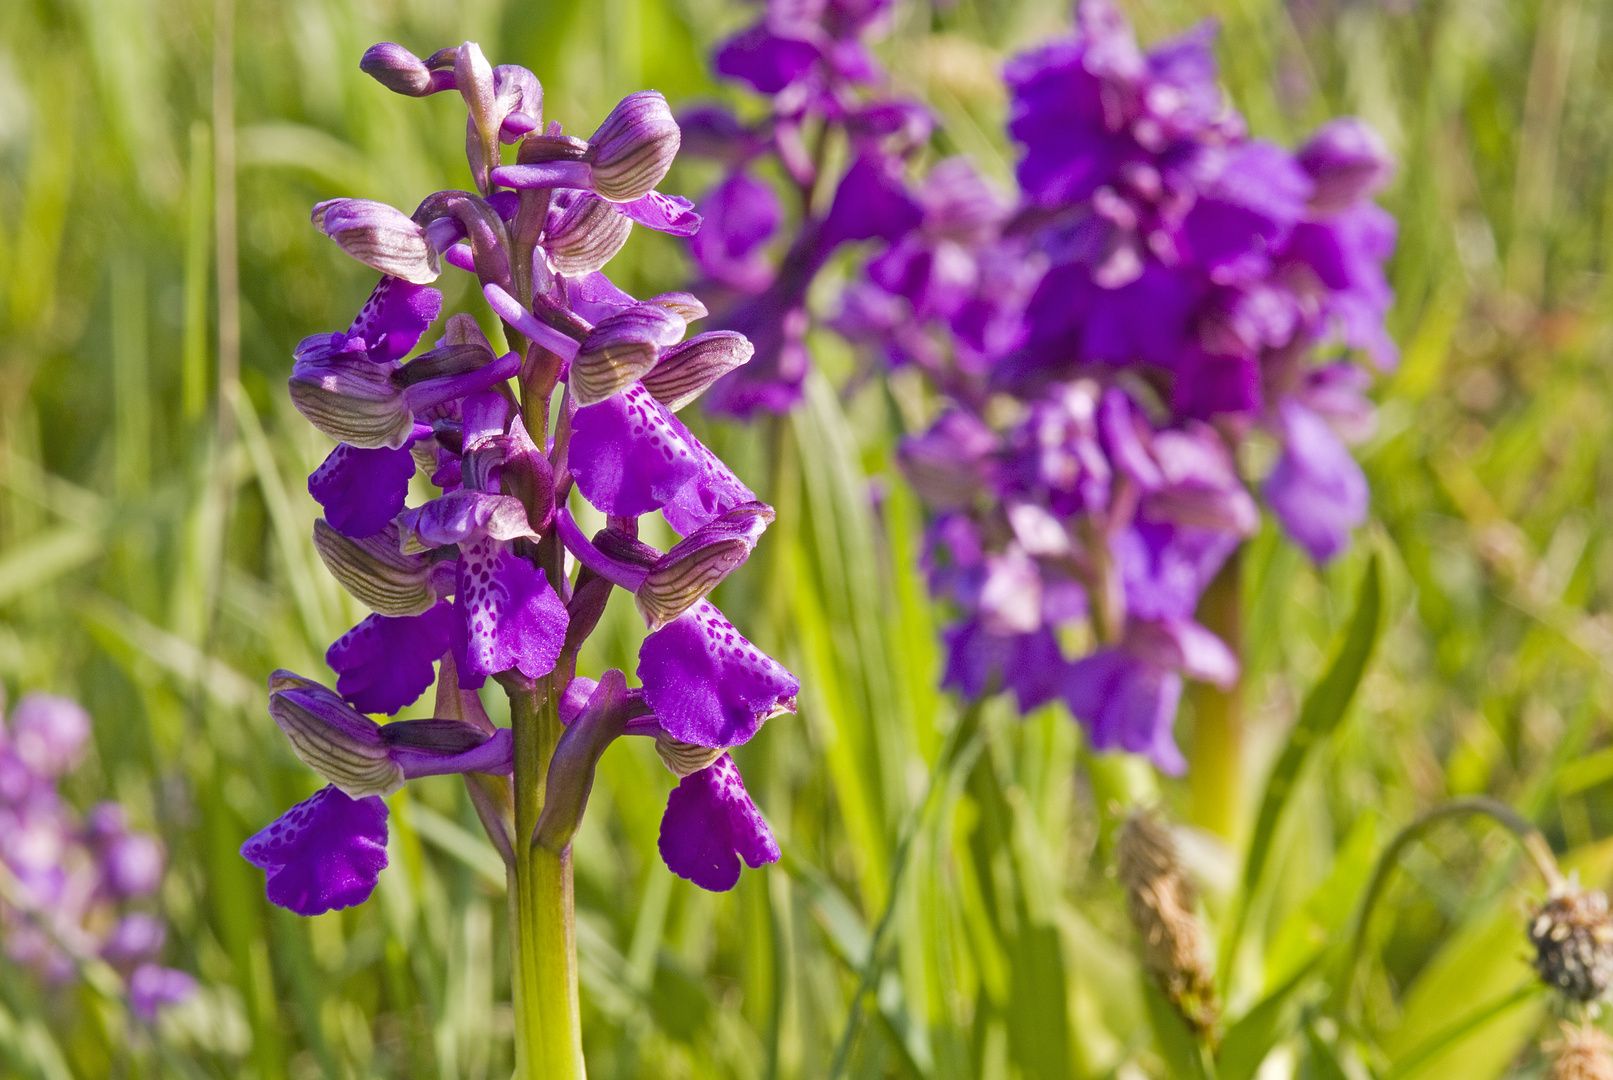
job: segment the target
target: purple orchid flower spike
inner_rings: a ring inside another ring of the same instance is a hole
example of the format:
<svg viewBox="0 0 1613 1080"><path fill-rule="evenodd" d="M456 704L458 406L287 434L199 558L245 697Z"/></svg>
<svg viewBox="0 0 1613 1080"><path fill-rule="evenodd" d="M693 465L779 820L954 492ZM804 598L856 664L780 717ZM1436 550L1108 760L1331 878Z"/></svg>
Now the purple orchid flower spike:
<svg viewBox="0 0 1613 1080"><path fill-rule="evenodd" d="M372 47L360 67L392 91L414 98L454 90L466 108L466 155L474 190L430 193L411 215L361 198L321 202L313 221L348 254L386 275L348 331L308 337L297 347L289 391L300 412L338 444L308 482L325 515L315 524L314 543L330 573L372 613L329 646L335 689L283 671L271 677L268 709L302 762L329 783L248 840L241 854L264 872L270 901L308 915L365 902L387 863L387 797L413 777L458 773L490 841L510 868L512 970L523 973L516 1000L576 1000L575 955L531 955L538 942L574 942L570 851L603 749L623 734L649 736L678 777L662 835L668 866L706 888L731 889L744 862L757 867L779 853L724 750L751 738L767 718L794 709L800 682L736 632L708 599L746 561L774 513L674 415L750 362L757 348L733 325L690 333L709 314L703 299L680 291L639 299L613 285L604 270L637 224L677 236L697 236L703 219L688 200L658 190L684 138L663 97L651 90L627 96L585 141L543 117L543 88L529 70L493 65L473 41L420 57L391 42ZM595 683L575 670L615 588L628 588L651 629L639 658L640 687L611 670ZM459 271L476 277L470 297L498 317L510 351L499 356L471 312L456 313L429 339L443 296L423 284ZM565 1014L541 1036L547 1051L581 1060L580 1029ZM658 512L683 539L665 553L638 542L639 517ZM574 493L608 516L607 529L590 542L568 512ZM511 727L495 727L478 694L491 677L510 699ZM403 715L436 683L431 718L378 722L371 714ZM821 72L844 83L857 58L830 51ZM858 148L900 138L864 117ZM162 998L165 979L145 974L142 994ZM142 953L132 924L119 956ZM0 800L10 786L5 754L0 752ZM556 742L548 726L555 715L565 727ZM865 223L832 234L842 244ZM534 1043L518 1035L518 1059ZM40 887L56 886L44 864Z"/></svg>

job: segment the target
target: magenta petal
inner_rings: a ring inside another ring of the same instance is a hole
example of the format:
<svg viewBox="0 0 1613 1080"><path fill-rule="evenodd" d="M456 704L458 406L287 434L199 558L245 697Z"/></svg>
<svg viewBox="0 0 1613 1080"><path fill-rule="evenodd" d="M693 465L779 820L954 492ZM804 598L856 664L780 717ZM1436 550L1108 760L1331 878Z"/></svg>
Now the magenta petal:
<svg viewBox="0 0 1613 1080"><path fill-rule="evenodd" d="M787 670L739 634L713 605L703 600L663 628L649 635L641 645L637 670L646 699L668 734L678 741L709 747L726 747L744 743L752 737L764 721L779 710L793 711L800 684Z"/></svg>
<svg viewBox="0 0 1613 1080"><path fill-rule="evenodd" d="M1020 714L1028 714L1058 696L1062 677L1068 665L1051 630L1044 628L1032 633L1001 635L988 632L977 619L944 630L941 634L948 651L942 684L944 689L956 690L966 698L977 698L991 690L1008 690L1014 692Z"/></svg>
<svg viewBox="0 0 1613 1080"><path fill-rule="evenodd" d="M1264 495L1288 534L1319 563L1327 562L1348 547L1351 531L1366 519L1369 491L1364 475L1339 438L1323 420L1312 411L1291 400L1280 405L1281 430L1285 441L1285 450L1265 482Z"/></svg>
<svg viewBox="0 0 1613 1080"><path fill-rule="evenodd" d="M573 433L568 458L579 488L591 504L608 515L633 517L662 508L670 526L684 536L739 504L755 501L754 494L641 385L636 383L627 390L597 404L578 409L573 418Z"/></svg>
<svg viewBox="0 0 1613 1080"><path fill-rule="evenodd" d="M665 864L676 874L709 891L728 891L738 882L741 857L752 869L779 860L781 852L768 826L748 795L736 765L728 754L723 754L710 767L685 777L670 794L659 836L659 849Z"/></svg>
<svg viewBox="0 0 1613 1080"><path fill-rule="evenodd" d="M744 504L756 501L756 496L718 457L691 435L688 439L698 471L694 480L680 489L661 509L668 524L681 536L688 536L720 516Z"/></svg>
<svg viewBox="0 0 1613 1080"><path fill-rule="evenodd" d="M1186 763L1174 742L1172 728L1182 688L1181 677L1173 671L1159 667L1120 649L1102 649L1072 664L1066 672L1064 696L1072 712L1087 727L1093 747L1099 750L1120 749L1149 756L1162 771L1175 776L1185 771Z"/></svg>
<svg viewBox="0 0 1613 1080"><path fill-rule="evenodd" d="M309 477L307 490L324 509L326 521L341 534L354 538L373 536L404 509L409 482L417 467L409 448L391 449L386 447L366 449L340 443Z"/></svg>
<svg viewBox="0 0 1613 1080"><path fill-rule="evenodd" d="M350 328L349 335L364 340L371 360L381 362L401 359L410 352L440 312L443 300L441 292L428 286L413 284L398 278L383 277L373 291Z"/></svg>
<svg viewBox="0 0 1613 1080"><path fill-rule="evenodd" d="M487 676L515 668L532 679L552 672L563 644L568 618L565 606L549 585L543 573L496 542L484 539L462 546L457 597L464 618L465 660L470 673Z"/></svg>
<svg viewBox="0 0 1613 1080"><path fill-rule="evenodd" d="M696 235L700 229L702 220L690 201L680 196L669 196L653 190L642 198L627 203L615 204L617 211L640 225L668 234L685 237Z"/></svg>
<svg viewBox="0 0 1613 1080"><path fill-rule="evenodd" d="M405 511L399 519L400 528L407 534L412 533L425 545L433 547L465 542L481 536L504 540L533 535L524 505L516 497L468 489L461 489L449 492L418 507Z"/></svg>
<svg viewBox="0 0 1613 1080"><path fill-rule="evenodd" d="M377 795L353 800L331 785L293 807L243 844L241 854L248 862L266 871L268 900L304 916L363 903L374 889L380 870L386 867L387 807Z"/></svg>
<svg viewBox="0 0 1613 1080"><path fill-rule="evenodd" d="M334 642L326 653L327 662L338 675L336 687L343 698L361 712L394 714L417 699L434 681L433 664L449 650L453 609L447 602L440 602L420 615L400 617L370 615Z"/></svg>

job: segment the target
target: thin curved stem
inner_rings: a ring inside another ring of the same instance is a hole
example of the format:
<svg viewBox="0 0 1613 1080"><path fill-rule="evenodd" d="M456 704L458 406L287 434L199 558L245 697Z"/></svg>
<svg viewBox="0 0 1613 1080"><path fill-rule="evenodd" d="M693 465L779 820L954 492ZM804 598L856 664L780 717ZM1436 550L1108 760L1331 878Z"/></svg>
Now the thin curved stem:
<svg viewBox="0 0 1613 1080"><path fill-rule="evenodd" d="M1370 919L1402 852L1437 824L1450 818L1478 815L1490 817L1513 834L1545 881L1549 890L1555 891L1564 884L1564 878L1546 841L1538 829L1505 803L1486 796L1473 796L1451 800L1433 808L1401 830L1381 856L1365 896L1342 977L1337 990L1338 1006L1333 1012L1343 1020L1349 1008L1365 948L1366 935Z"/></svg>

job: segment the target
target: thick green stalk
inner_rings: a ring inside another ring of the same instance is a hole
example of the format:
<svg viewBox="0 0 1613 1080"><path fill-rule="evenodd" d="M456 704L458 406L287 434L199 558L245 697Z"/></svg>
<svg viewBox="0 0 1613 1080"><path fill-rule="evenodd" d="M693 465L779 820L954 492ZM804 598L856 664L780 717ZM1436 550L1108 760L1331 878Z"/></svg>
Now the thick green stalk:
<svg viewBox="0 0 1613 1080"><path fill-rule="evenodd" d="M518 1080L582 1080L586 1076L581 1041L571 848L558 854L533 845L532 838L544 803L547 769L561 734L556 687L552 677L546 677L531 688L511 688L510 695L515 745L514 789L516 829L514 843L516 864L509 874L510 930Z"/></svg>
<svg viewBox="0 0 1613 1080"><path fill-rule="evenodd" d="M1194 684L1194 735L1189 773L1193 823L1230 841L1237 840L1242 796L1243 684L1241 677L1228 691L1207 683ZM1200 622L1219 637L1242 659L1242 547L1233 553L1202 596L1197 613Z"/></svg>

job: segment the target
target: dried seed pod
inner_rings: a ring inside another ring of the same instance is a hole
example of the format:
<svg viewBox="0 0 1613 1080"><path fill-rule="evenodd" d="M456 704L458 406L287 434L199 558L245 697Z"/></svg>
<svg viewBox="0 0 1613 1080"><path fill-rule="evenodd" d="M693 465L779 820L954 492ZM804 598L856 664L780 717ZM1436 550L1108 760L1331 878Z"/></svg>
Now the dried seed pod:
<svg viewBox="0 0 1613 1080"><path fill-rule="evenodd" d="M1606 997L1613 984L1613 917L1606 894L1600 891L1579 889L1575 883L1569 882L1554 890L1533 914L1529 927L1529 938L1536 950L1533 966L1543 981L1569 998L1579 1002L1592 1002Z"/></svg>
<svg viewBox="0 0 1613 1080"><path fill-rule="evenodd" d="M1564 1040L1556 1049L1549 1076L1551 1080L1613 1080L1613 1040L1588 1022L1580 1026L1563 1023Z"/></svg>
<svg viewBox="0 0 1613 1080"><path fill-rule="evenodd" d="M1115 849L1119 880L1126 894L1129 916L1140 938L1143 966L1190 1026L1201 1035L1214 1031L1220 1009L1206 955L1205 931L1195 911L1196 890L1179 861L1176 845L1167 827L1152 811L1140 810L1132 814L1122 827Z"/></svg>

